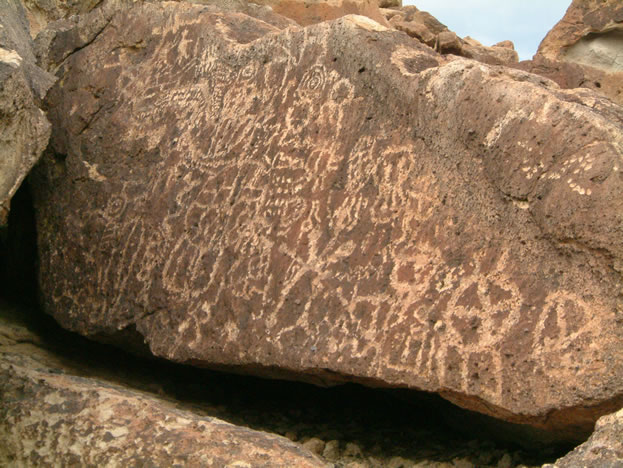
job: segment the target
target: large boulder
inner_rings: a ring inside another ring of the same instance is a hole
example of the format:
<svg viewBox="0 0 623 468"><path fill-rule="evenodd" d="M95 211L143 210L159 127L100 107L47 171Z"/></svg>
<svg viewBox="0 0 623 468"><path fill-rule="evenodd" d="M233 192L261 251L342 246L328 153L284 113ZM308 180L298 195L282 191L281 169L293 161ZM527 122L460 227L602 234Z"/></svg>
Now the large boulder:
<svg viewBox="0 0 623 468"><path fill-rule="evenodd" d="M393 28L403 32L443 54L452 54L474 59L492 65L503 65L514 64L518 62L518 55L511 41L504 41L491 47L485 46L478 41L470 37L460 38L428 12L420 11L417 7L411 5L400 8L380 10Z"/></svg>
<svg viewBox="0 0 623 468"><path fill-rule="evenodd" d="M167 3L139 5L114 16L91 43L66 57L47 102L54 129L51 145L34 178L40 260L40 282L44 307L65 327L94 338L132 345L128 337L139 337L155 355L182 363L326 383L348 381L433 391L466 408L547 431L551 436L575 441L587 436L598 418L622 405L623 378L623 242L623 110L588 90L561 90L552 82L528 73L460 58L446 59L408 36L357 15L304 28L280 30L242 14L195 5Z"/></svg>
<svg viewBox="0 0 623 468"><path fill-rule="evenodd" d="M0 466L132 466L273 467L323 467L327 465L306 450L282 437L230 424L216 418L203 416L177 407L174 401L165 400L151 393L142 392L98 378L75 375L69 359L46 348L46 341L15 317L26 312L0 302Z"/></svg>
<svg viewBox="0 0 623 468"><path fill-rule="evenodd" d="M587 87L605 95L619 104L623 104L623 29L623 3L619 0L574 0L561 21L549 32L540 45L534 60L522 63L520 68L552 78L563 87ZM574 67L565 67L568 63Z"/></svg>
<svg viewBox="0 0 623 468"><path fill-rule="evenodd" d="M30 170L46 147L50 133L50 124L38 105L55 78L37 67L25 13L21 3L13 0L0 0L0 84L0 227L6 224L11 199Z"/></svg>

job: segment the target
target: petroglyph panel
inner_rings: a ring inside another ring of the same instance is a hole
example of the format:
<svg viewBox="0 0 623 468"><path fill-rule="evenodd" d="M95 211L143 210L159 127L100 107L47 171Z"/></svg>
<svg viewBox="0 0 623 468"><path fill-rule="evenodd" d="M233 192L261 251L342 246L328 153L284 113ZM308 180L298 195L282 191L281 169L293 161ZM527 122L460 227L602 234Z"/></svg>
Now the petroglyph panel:
<svg viewBox="0 0 623 468"><path fill-rule="evenodd" d="M621 128L533 76L464 60L446 61L401 33L365 28L352 16L306 28L278 31L261 22L191 5L142 5L117 16L89 47L72 55L49 99L56 140L38 174L40 190L37 199L42 266L41 281L47 309L65 326L87 335L114 335L115 331L134 326L157 356L192 364L242 366L249 369L280 369L292 375L357 380L463 395L460 404L497 416L551 428L575 423L535 419L552 411L613 400L623 393L620 308L621 276L612 265L623 260L620 239L621 178L613 168L621 161ZM119 47L135 30L144 31L140 47ZM99 104L88 108L78 104L87 91ZM569 176L584 193L573 192ZM578 208L584 217L566 215Z"/></svg>

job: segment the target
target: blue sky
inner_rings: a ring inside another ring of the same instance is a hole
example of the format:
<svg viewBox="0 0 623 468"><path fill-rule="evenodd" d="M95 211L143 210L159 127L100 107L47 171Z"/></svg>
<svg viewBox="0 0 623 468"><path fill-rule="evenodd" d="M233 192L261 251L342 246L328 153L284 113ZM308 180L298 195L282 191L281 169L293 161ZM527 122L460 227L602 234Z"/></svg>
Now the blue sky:
<svg viewBox="0 0 623 468"><path fill-rule="evenodd" d="M461 37L470 36L488 46L506 39L512 40L521 60L531 59L546 33L563 17L572 0L403 0L403 5L414 5L419 9L430 13Z"/></svg>

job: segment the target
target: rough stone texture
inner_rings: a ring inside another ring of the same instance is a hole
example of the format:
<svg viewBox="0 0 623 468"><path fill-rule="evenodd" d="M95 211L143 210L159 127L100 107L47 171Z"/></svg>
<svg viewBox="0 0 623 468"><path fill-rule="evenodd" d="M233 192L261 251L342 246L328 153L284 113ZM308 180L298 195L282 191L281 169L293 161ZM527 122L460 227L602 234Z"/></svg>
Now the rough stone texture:
<svg viewBox="0 0 623 468"><path fill-rule="evenodd" d="M286 467L322 467L326 465L306 450L282 437L233 425L215 418L201 416L176 408L174 403L159 399L152 395L94 379L67 374L62 360L42 347L39 337L20 324L7 320L3 309L0 327L0 466L133 466Z"/></svg>
<svg viewBox="0 0 623 468"><path fill-rule="evenodd" d="M544 468L572 468L587 467L610 468L619 468L623 467L623 409L616 413L600 418L596 425L595 431L588 441L581 445L564 457L558 460L555 464L549 465L544 465Z"/></svg>
<svg viewBox="0 0 623 468"><path fill-rule="evenodd" d="M378 0L378 6L381 8L401 8L402 6L402 0Z"/></svg>
<svg viewBox="0 0 623 468"><path fill-rule="evenodd" d="M381 24L387 26L384 16L380 12L378 0L250 0L251 2L272 7L273 11L276 13L292 19L301 25L305 26L329 20L336 19L343 16L351 14L362 15L372 19Z"/></svg>
<svg viewBox="0 0 623 468"><path fill-rule="evenodd" d="M490 47L485 46L478 41L468 36L463 38L462 51L462 55L491 65L511 65L519 62L519 58L512 41L503 41Z"/></svg>
<svg viewBox="0 0 623 468"><path fill-rule="evenodd" d="M136 2L132 0L105 0L102 5L85 14L53 22L40 32L35 42L35 51L38 63L51 73L56 73L61 64L75 51L80 49L93 41L110 21L113 16L133 6ZM296 22L273 12L270 7L247 2L243 0L190 0L184 3L203 4L203 8L214 9L239 13L257 19L266 24L262 30L264 32L291 27L299 27Z"/></svg>
<svg viewBox="0 0 623 468"><path fill-rule="evenodd" d="M474 59L487 64L496 65L512 64L518 62L518 55L514 50L514 44L510 41L505 41L492 47L488 47L469 37L462 39L427 12L418 10L415 6L408 6L398 9L383 9L382 13L393 28L403 32L443 54L452 54Z"/></svg>
<svg viewBox="0 0 623 468"><path fill-rule="evenodd" d="M450 54L461 55L462 49L462 40L454 32L450 31L443 31L437 35L436 50L442 54Z"/></svg>
<svg viewBox="0 0 623 468"><path fill-rule="evenodd" d="M332 383L346 380L435 391L464 407L554 432L551 436L577 440L588 435L598 417L619 407L623 396L622 214L623 210L623 114L620 107L587 90L561 91L554 83L530 74L458 58L449 61L420 43L358 15L301 29L279 30L244 15L185 4L145 4L115 16L91 44L70 55L59 70L60 82L49 92L49 114L55 127L51 149L37 173L35 192L44 306L63 326L89 336L120 341L122 332L144 338L152 353L178 362Z"/></svg>
<svg viewBox="0 0 623 468"><path fill-rule="evenodd" d="M597 40L603 33L605 42L615 34L623 30L623 4L618 0L574 0L563 18L546 36L539 46L537 54L553 60L557 60L566 56L576 47L584 41ZM622 65L623 57L620 53L620 45L618 50L612 49L614 61L609 66ZM598 44L602 42L598 40Z"/></svg>
<svg viewBox="0 0 623 468"><path fill-rule="evenodd" d="M53 81L53 77L44 72L36 66L24 10L18 0L0 0L0 79L0 226L5 225L10 207L10 200L31 168L36 162L47 145L50 132L50 125L38 104Z"/></svg>
<svg viewBox="0 0 623 468"><path fill-rule="evenodd" d="M30 33L33 38L51 22L68 18L73 15L85 14L101 4L104 0L20 0L25 8L30 27Z"/></svg>
<svg viewBox="0 0 623 468"><path fill-rule="evenodd" d="M555 80L563 87L588 87L605 95L619 104L623 104L623 3L619 0L574 0L563 18L548 34L540 45L534 60L525 63L520 67L526 70L541 74ZM565 67L558 62L575 65L570 78L560 73Z"/></svg>

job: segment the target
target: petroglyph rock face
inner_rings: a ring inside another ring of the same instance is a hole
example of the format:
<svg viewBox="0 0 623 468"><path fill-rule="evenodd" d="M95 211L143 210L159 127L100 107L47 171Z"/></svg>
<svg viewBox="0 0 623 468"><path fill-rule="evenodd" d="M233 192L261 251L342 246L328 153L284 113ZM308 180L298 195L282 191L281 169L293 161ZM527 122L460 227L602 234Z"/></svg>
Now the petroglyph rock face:
<svg viewBox="0 0 623 468"><path fill-rule="evenodd" d="M71 55L59 71L60 80L47 99L55 131L50 149L37 173L36 207L40 250L40 277L46 310L67 328L100 338L135 329L157 356L202 366L230 366L245 371L327 382L349 380L435 391L469 409L551 430L564 439L585 436L597 418L620 403L623 391L622 310L623 115L619 107L588 91L566 91L533 75L458 58L448 61L402 33L389 30L364 17L351 16L301 29L280 30L241 14L182 4L145 5L115 16L91 44Z"/></svg>
<svg viewBox="0 0 623 468"><path fill-rule="evenodd" d="M557 79L561 66L551 63L545 69L544 75L554 79L561 85L580 86L591 88L607 96L619 104L623 104L623 4L618 0L574 0L563 18L548 34L540 45L536 57L540 62L533 71L539 73L539 64L542 69L544 60L574 64L582 71L580 79L576 78L578 72L570 71L574 77Z"/></svg>

